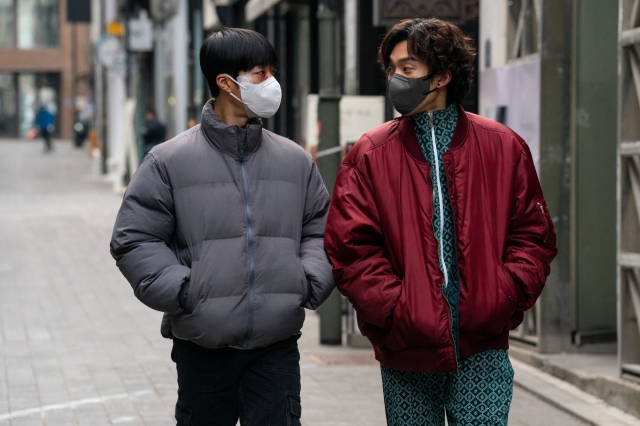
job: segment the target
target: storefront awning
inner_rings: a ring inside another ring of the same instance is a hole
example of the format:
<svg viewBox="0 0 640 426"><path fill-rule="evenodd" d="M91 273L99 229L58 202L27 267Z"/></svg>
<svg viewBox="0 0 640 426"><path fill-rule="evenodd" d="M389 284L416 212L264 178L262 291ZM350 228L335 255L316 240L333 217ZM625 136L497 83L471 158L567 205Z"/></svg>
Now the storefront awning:
<svg viewBox="0 0 640 426"><path fill-rule="evenodd" d="M270 9L280 2L280 0L250 0L245 7L245 18L247 22L251 22L258 18Z"/></svg>

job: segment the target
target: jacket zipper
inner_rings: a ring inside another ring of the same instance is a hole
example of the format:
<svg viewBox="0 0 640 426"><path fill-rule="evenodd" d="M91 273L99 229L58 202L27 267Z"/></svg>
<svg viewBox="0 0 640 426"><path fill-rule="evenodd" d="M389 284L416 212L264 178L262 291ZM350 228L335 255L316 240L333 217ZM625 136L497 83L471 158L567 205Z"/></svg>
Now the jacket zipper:
<svg viewBox="0 0 640 426"><path fill-rule="evenodd" d="M440 261L444 277L444 288L448 288L448 271L444 259L444 244L442 243L444 222L444 214L443 197L439 171L439 162L436 141L433 117L433 113L428 113L429 117L432 136L432 145L433 149L436 173L437 189L439 204L440 222L438 242L440 255Z"/></svg>
<svg viewBox="0 0 640 426"><path fill-rule="evenodd" d="M238 139L239 161L241 176L243 183L243 190L246 221L246 237L248 266L249 270L247 295L248 299L248 325L244 340L243 347L248 348L250 336L253 332L254 322L254 292L255 270L254 247L254 231L252 221L252 211L250 201L248 181L246 172L245 157L245 150L247 142L247 134L242 141L242 132L237 128Z"/></svg>
<svg viewBox="0 0 640 426"><path fill-rule="evenodd" d="M458 359L458 355L457 357L458 352L456 342L454 336L453 330L452 309L447 296L446 295L444 290L444 288L442 292L445 300L447 304L449 313L449 330L451 337L453 346L454 354L454 360L456 368L456 372L457 372L459 368Z"/></svg>
<svg viewBox="0 0 640 426"><path fill-rule="evenodd" d="M549 235L549 225L547 221L546 215L543 204L540 202L538 202L537 205L542 215L545 224L546 230L545 238L544 238L543 242L546 243L548 239Z"/></svg>
<svg viewBox="0 0 640 426"><path fill-rule="evenodd" d="M442 290L443 297L447 303L449 320L449 330L452 341L454 353L454 360L456 367L456 371L458 371L458 364L456 344L453 331L452 309L447 296L445 292L448 286L448 282L449 276L444 257L443 231L444 225L444 211L442 187L439 172L439 163L434 124L433 113L428 113L432 137L432 143L436 173L437 190L439 203L440 220L439 235L438 241L440 256L440 262L442 267L444 278L444 284Z"/></svg>

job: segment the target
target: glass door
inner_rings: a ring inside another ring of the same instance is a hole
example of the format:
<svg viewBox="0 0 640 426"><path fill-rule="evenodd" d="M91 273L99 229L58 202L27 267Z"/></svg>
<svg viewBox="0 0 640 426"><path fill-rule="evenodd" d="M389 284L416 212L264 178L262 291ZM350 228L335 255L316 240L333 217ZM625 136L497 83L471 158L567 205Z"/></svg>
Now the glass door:
<svg viewBox="0 0 640 426"><path fill-rule="evenodd" d="M18 124L16 82L16 75L12 73L0 73L0 137L18 137Z"/></svg>

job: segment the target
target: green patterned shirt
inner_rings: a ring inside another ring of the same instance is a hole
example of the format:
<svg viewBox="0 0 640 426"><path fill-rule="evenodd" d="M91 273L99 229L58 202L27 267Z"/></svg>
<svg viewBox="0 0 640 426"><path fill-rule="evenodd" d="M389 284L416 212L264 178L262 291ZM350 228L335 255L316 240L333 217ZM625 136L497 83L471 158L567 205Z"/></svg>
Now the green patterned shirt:
<svg viewBox="0 0 640 426"><path fill-rule="evenodd" d="M415 131L423 153L429 164L433 191L433 214L432 223L434 234L438 243L438 255L440 267L444 277L443 292L449 304L451 313L452 331L456 349L458 355L458 310L459 288L454 217L448 191L446 172L443 161L443 154L449 150L451 142L458 121L458 107L456 103L452 103L446 109L435 111L431 114L424 112L413 115ZM435 133L435 144L432 138Z"/></svg>

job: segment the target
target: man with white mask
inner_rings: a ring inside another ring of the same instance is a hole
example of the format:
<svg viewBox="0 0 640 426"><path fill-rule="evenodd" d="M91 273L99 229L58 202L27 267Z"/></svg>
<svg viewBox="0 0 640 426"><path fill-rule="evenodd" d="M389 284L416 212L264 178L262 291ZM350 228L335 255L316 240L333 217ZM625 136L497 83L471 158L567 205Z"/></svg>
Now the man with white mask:
<svg viewBox="0 0 640 426"><path fill-rule="evenodd" d="M132 285L135 294L145 305L164 313L161 329L162 336L173 339L172 359L177 365L179 391L175 414L178 425L236 425L238 418L243 426L300 425L301 408L298 340L305 315L304 308L315 309L326 299L335 286L323 245L323 236L330 198L312 157L294 142L263 129L261 119L275 115L281 100L280 86L273 75L277 59L274 49L262 35L253 31L228 28L213 34L203 42L200 54L201 68L214 98L204 106L201 124L152 149L130 181L114 229L110 250L120 270Z"/></svg>

